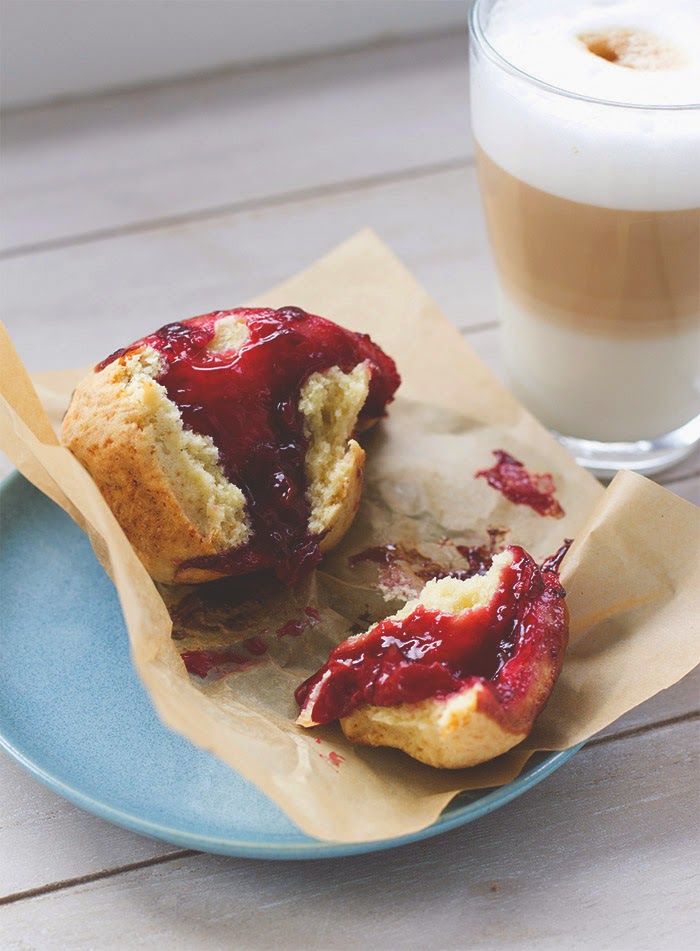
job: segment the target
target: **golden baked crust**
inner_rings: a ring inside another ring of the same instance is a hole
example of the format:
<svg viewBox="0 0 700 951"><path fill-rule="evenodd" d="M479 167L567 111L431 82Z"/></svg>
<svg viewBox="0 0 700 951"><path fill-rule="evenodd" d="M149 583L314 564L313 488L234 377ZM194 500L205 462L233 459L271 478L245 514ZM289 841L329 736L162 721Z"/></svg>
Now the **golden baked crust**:
<svg viewBox="0 0 700 951"><path fill-rule="evenodd" d="M62 426L62 440L90 473L151 576L165 583L199 583L226 577L226 569L183 566L187 562L239 548L252 537L243 492L227 480L218 462L218 453L211 439L184 429L178 410L156 379L160 371L160 355L149 346L131 350L85 378L76 389ZM299 404L309 442L306 465L310 511L309 532L323 536L319 548L324 553L338 543L352 522L361 496L365 452L351 436L368 392L370 371L362 363L346 374L337 367L311 375L302 388ZM246 339L247 329L243 320L228 316L220 320L210 349L233 350Z"/></svg>
<svg viewBox="0 0 700 951"><path fill-rule="evenodd" d="M435 767L446 768L462 768L476 765L501 755L526 738L530 730L514 732L509 729L506 722L495 718L489 710L489 699L482 684L478 683L442 700L430 699L418 703L389 707L368 706L360 708L341 720L342 730L350 741L373 746L387 746L401 749L417 760ZM480 703L485 705L486 710L480 708Z"/></svg>
<svg viewBox="0 0 700 951"><path fill-rule="evenodd" d="M216 533L213 529L205 534L185 512L178 498L176 486L158 455L158 442L149 409L159 401L154 381L144 377L139 388L142 393L134 392L126 359L122 358L99 372L91 373L78 385L63 423L61 439L90 473L150 574L159 581L172 582L177 580L173 566L192 558L216 553ZM204 577L186 580L209 580L210 572L203 572Z"/></svg>

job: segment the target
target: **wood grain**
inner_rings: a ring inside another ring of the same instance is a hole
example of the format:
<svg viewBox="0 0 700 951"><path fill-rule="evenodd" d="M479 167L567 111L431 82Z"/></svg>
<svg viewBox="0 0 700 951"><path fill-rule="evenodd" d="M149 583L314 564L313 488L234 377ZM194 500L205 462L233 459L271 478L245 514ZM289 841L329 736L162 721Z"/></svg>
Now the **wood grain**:
<svg viewBox="0 0 700 951"><path fill-rule="evenodd" d="M119 868L132 863L178 851L175 847L119 829L71 804L41 784L4 753L0 753L0 799L2 806L0 823L0 900L8 895L105 870Z"/></svg>
<svg viewBox="0 0 700 951"><path fill-rule="evenodd" d="M127 865L180 851L174 847L128 832L80 810L40 784L4 754L0 754L0 787L4 809L0 822L0 855L14 856L14 861L0 863L0 899L47 885L55 886L73 879L106 871L114 872ZM700 668L683 680L630 712L604 731L594 742L602 738L609 743L617 736L621 742L632 734L650 729L659 724L671 724L690 719L700 713ZM47 840L54 842L56 847L46 849Z"/></svg>
<svg viewBox="0 0 700 951"><path fill-rule="evenodd" d="M31 371L89 363L166 322L219 308L232 307L298 271L355 232L371 224L408 265L457 325L464 328L495 321L495 294L473 167L378 186L347 189L322 198L295 200L285 205L227 214L216 219L130 234L0 261L4 319L16 345ZM368 314L366 327L371 333L372 319Z"/></svg>
<svg viewBox="0 0 700 951"><path fill-rule="evenodd" d="M319 190L334 184L379 177L437 163L466 159L470 155L466 31L451 38L427 39L351 53L336 54L272 68L234 72L193 82L174 83L8 115L3 121L2 230L1 247L5 250L156 223L173 216L218 214L222 207L274 199L301 189Z"/></svg>
<svg viewBox="0 0 700 951"><path fill-rule="evenodd" d="M1 312L30 370L86 364L169 320L236 304L291 274L368 223L394 248L490 367L501 373L491 265L471 160L464 35L416 42L17 113L3 121ZM71 806L0 754L0 899L16 897L0 909L0 947L12 949L115 948L477 948L694 948L697 907L692 888L698 813L696 735L700 670L615 723L545 783L498 812L456 832L390 852L335 861L288 864L195 856L117 828ZM700 505L700 452L660 478L669 489Z"/></svg>
<svg viewBox="0 0 700 951"><path fill-rule="evenodd" d="M217 949L236 947L256 949L453 948L583 949L593 947L649 949L693 947L696 936L692 839L698 833L697 758L693 751L694 724L683 725L584 750L553 776L506 808L447 835L388 852L342 859L292 864L191 856L12 904L3 908L2 929L5 948L84 949L99 947Z"/></svg>

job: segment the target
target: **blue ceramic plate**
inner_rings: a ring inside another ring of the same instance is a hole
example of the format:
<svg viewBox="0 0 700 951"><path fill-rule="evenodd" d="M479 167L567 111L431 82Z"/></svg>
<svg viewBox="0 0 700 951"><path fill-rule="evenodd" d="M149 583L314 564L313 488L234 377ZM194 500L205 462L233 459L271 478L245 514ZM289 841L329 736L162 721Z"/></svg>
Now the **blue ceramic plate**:
<svg viewBox="0 0 700 951"><path fill-rule="evenodd" d="M131 664L126 630L114 588L95 558L86 537L63 511L16 473L1 484L2 544L0 550L0 672L0 746L44 783L70 801L118 825L184 847L230 855L286 859L331 857L384 849L438 834L469 822L516 798L562 765L576 750L546 755L505 788L460 795L431 827L416 834L387 840L347 845L320 841L306 836L257 788L212 756L161 725Z"/></svg>

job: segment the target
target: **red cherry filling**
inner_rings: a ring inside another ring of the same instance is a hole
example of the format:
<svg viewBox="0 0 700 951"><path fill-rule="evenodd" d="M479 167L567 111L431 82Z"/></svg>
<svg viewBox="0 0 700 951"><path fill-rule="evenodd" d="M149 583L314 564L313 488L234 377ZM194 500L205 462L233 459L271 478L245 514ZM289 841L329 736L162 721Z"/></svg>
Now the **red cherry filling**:
<svg viewBox="0 0 700 951"><path fill-rule="evenodd" d="M557 561L552 559L543 571L521 547L509 546L513 561L501 570L498 588L489 603L457 614L449 614L419 606L404 620L387 619L364 634L344 642L333 650L326 665L297 688L295 698L301 707L310 702L309 714L316 725L338 720L363 705L390 706L446 696L480 680L488 684L492 698L505 707L523 695L534 676L539 676L538 664L546 657L551 661L563 652L568 631L564 592L559 583Z"/></svg>
<svg viewBox="0 0 700 951"><path fill-rule="evenodd" d="M529 473L522 462L502 450L494 450L497 462L491 469L481 470L475 474L475 478L485 477L489 485L501 492L504 497L515 504L529 506L540 515L561 518L566 514L558 501L554 498L555 488L552 477L549 473L535 474Z"/></svg>
<svg viewBox="0 0 700 951"><path fill-rule="evenodd" d="M185 426L198 434L210 436L219 452L219 461L227 478L244 492L252 531L250 543L238 549L190 560L180 567L197 567L234 575L272 567L280 579L291 584L307 574L320 560L319 537L308 534L309 506L306 495L305 461L308 442L298 404L301 390L308 377L336 366L347 373L363 362L370 368L369 394L359 417L361 421L382 417L401 380L394 363L367 335L351 332L323 318L293 307L279 309L241 309L217 312L167 325L129 347L114 353L95 368L99 371L116 359L147 344L158 351L165 367L157 379L180 411ZM209 351L219 319L230 316L245 320L249 336L238 350Z"/></svg>

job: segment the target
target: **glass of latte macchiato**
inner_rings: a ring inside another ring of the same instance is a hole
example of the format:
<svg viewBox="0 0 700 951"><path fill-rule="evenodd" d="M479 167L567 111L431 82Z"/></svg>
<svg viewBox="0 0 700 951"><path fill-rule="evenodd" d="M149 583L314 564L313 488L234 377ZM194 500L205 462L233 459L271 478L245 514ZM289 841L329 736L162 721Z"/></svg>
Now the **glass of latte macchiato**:
<svg viewBox="0 0 700 951"><path fill-rule="evenodd" d="M504 359L512 390L584 465L604 475L624 467L651 474L680 461L700 440L700 0L474 0L470 15L472 116L478 175L498 276Z"/></svg>

